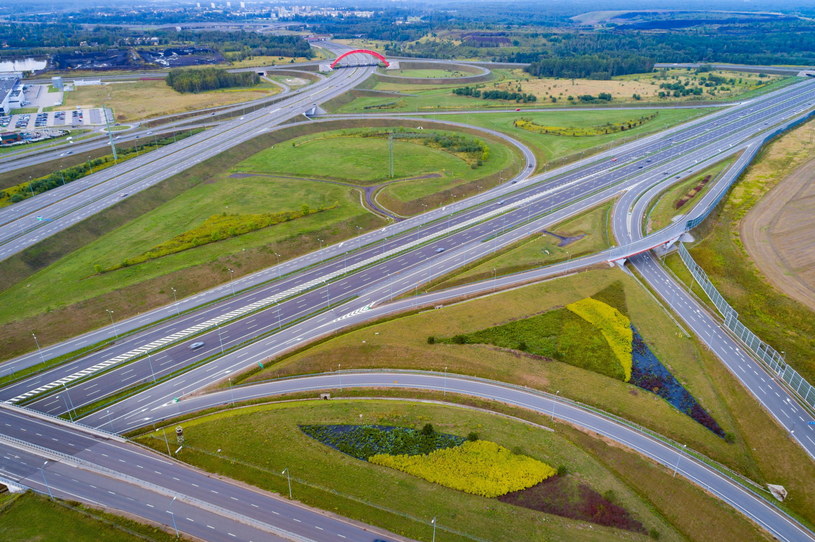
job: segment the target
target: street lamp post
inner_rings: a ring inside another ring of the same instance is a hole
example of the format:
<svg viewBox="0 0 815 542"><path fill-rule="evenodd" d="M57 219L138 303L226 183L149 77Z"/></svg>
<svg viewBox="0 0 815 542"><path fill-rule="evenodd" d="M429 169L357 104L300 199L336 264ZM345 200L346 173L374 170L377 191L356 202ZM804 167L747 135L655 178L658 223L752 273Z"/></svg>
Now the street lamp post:
<svg viewBox="0 0 815 542"><path fill-rule="evenodd" d="M433 527L432 542L435 542L436 530L436 517L434 517L431 521Z"/></svg>
<svg viewBox="0 0 815 542"><path fill-rule="evenodd" d="M274 254L277 258L277 275L278 281L281 277L280 262L280 255L276 252L274 252Z"/></svg>
<svg viewBox="0 0 815 542"><path fill-rule="evenodd" d="M291 482L290 473L288 468L285 468L282 472L281 474L286 474L288 482L289 498L292 499L292 493Z"/></svg>
<svg viewBox="0 0 815 542"><path fill-rule="evenodd" d="M118 338L118 332L113 316L114 311L113 311L109 309L105 309L108 314L109 314L110 318L114 331L116 337Z"/></svg>
<svg viewBox="0 0 815 542"><path fill-rule="evenodd" d="M230 277L230 285L233 298L235 295L234 282L234 270L230 268L228 268L228 270L231 276Z"/></svg>
<svg viewBox="0 0 815 542"><path fill-rule="evenodd" d="M176 523L174 513L172 509L173 505L176 500L177 497L173 497L168 512L171 516L176 538L179 538L179 532Z"/></svg>
<svg viewBox="0 0 815 542"><path fill-rule="evenodd" d="M148 352L148 360L152 375L154 383L156 382L156 376L153 368L151 356Z"/></svg>
<svg viewBox="0 0 815 542"><path fill-rule="evenodd" d="M67 401L67 400L64 395L63 398L63 400L66 407L66 409L69 415L70 420L73 421L72 413ZM58 399L59 398L59 394L55 397Z"/></svg>
<svg viewBox="0 0 815 542"><path fill-rule="evenodd" d="M71 399L66 385L63 381L62 385L64 389L66 397L67 397L68 403L70 403L71 411L72 409L75 413L77 409L75 409ZM70 410L69 413L70 415Z"/></svg>
<svg viewBox="0 0 815 542"><path fill-rule="evenodd" d="M162 427L162 431L165 442L167 448L168 454L168 456L171 456L171 453L168 441L166 434L166 429ZM156 429L157 432L160 429Z"/></svg>
<svg viewBox="0 0 815 542"><path fill-rule="evenodd" d="M443 397L447 398L446 397L446 384L447 370L447 366L445 366L444 369L443 388Z"/></svg>
<svg viewBox="0 0 815 542"><path fill-rule="evenodd" d="M224 348L222 339L220 323L217 327L217 329L219 341L221 353L223 356L224 350Z"/></svg>
<svg viewBox="0 0 815 542"><path fill-rule="evenodd" d="M673 471L673 477L676 477L677 472L679 463L680 461L681 455L679 451L677 451L677 458ZM686 445L683 444L683 448L686 448Z"/></svg>
<svg viewBox="0 0 815 542"><path fill-rule="evenodd" d="M32 335L35 341L35 343L37 347L38 353L42 363L44 363L44 357L41 350L38 340L34 332L32 332Z"/></svg>
<svg viewBox="0 0 815 542"><path fill-rule="evenodd" d="M553 422L554 420L556 400L556 399L553 399L552 402L552 414L551 416ZM560 392L561 391L557 390L556 395L558 398Z"/></svg>
<svg viewBox="0 0 815 542"><path fill-rule="evenodd" d="M46 478L44 470L45 466L50 462L47 459L42 466L40 468L41 474L48 494L50 499L53 501L54 497L51 490Z"/></svg>
<svg viewBox="0 0 815 542"><path fill-rule="evenodd" d="M178 316L180 315L178 304L177 296L177 292L175 288L171 287L173 294L174 300L174 304L177 317Z"/></svg>

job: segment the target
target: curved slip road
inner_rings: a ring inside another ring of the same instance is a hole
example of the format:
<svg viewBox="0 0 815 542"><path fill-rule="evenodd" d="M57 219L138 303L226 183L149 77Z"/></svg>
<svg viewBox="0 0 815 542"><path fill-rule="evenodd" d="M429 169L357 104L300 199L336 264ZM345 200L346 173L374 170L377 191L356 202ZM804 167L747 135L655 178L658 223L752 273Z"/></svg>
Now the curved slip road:
<svg viewBox="0 0 815 542"><path fill-rule="evenodd" d="M526 388L453 374L390 371L358 373L342 371L337 373L300 377L238 387L215 393L187 398L166 408L168 417L193 412L232 402L292 393L315 392L315 398L318 390L339 390L350 388L418 389L428 391L441 391L488 399L528 409L547 416L551 416L589 430L619 443L671 469L729 504L780 540L798 542L807 540L815 541L815 535L753 491L739 485L689 454L623 422L554 396Z"/></svg>

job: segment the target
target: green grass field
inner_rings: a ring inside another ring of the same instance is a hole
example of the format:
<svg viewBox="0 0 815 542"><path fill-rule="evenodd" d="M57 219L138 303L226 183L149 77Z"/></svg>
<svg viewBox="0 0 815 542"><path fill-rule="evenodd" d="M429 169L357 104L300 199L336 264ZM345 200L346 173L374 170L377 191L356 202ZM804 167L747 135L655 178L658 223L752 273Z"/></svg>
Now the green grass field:
<svg viewBox="0 0 815 542"><path fill-rule="evenodd" d="M502 417L460 408L404 402L331 400L261 406L220 413L184 422L185 446L180 458L204 469L287 495L287 479L279 473L287 467L292 477L292 495L297 500L376 525L417 540L431 540L429 518L437 517L437 539L453 541L473 540L538 540L544 533L546 540L574 540L579 528L579 540L647 540L645 536L579 522L516 507L450 489L356 459L330 449L302 433L296 425L317 423L376 424L419 427L430 422L437 431L465 436L470 432L555 466L564 466L571 476L587 483L597 491L610 495L663 540L682 540L683 525L674 526L663 520L661 512L620 476L611 474L604 463L571 443L572 435L559 429L551 432ZM722 513L714 528L722 526L721 521L749 539L758 539L747 523L724 511L722 505L714 505ZM149 434L137 439L159 450L165 443ZM699 490L693 490L693 498L682 503L694 507L706 499ZM669 478L668 470L651 467L648 472L659 479Z"/></svg>
<svg viewBox="0 0 815 542"><path fill-rule="evenodd" d="M166 542L177 540L175 536L154 527L108 513L59 501L55 502L34 493L26 493L15 498L0 508L0 538L5 542L55 542L60 541L83 542L135 542L139 541Z"/></svg>
<svg viewBox="0 0 815 542"><path fill-rule="evenodd" d="M659 73L645 73L616 77L608 81L553 78L536 78L520 70L493 69L493 79L485 83L475 83L485 89L516 90L537 95L538 101L527 104L517 104L513 101L484 99L452 95L452 89L467 85L467 82L458 83L416 84L386 81L378 81L371 87L377 90L401 92L409 95L395 100L391 97L363 96L339 105L336 112L342 113L363 112L379 105L395 102L383 109L400 112L415 111L492 109L553 107L568 109L581 105L579 101L568 101L568 95L577 96L585 94L596 95L600 92L609 92L615 97L610 105L666 104L696 102L726 102L735 99L747 99L791 84L796 79L771 76L760 78L755 74L724 72L714 72L727 79L734 78L736 83L716 86L713 96L706 91L701 95L674 97L666 90L668 96L659 99L660 85L664 83L673 84L680 82L689 86L697 86L701 76L707 77L707 73L698 74L685 70L670 70L665 78ZM642 96L640 100L633 99L633 93ZM551 101L552 96L556 98L556 102Z"/></svg>
<svg viewBox="0 0 815 542"><path fill-rule="evenodd" d="M319 135L307 136L279 145L257 154L235 167L233 171L271 173L344 181L362 185L367 185L401 179L437 174L447 183L456 178L468 180L492 173L495 168L486 167L473 169L463 160L443 150L428 147L414 141L393 139L394 177L389 177L389 145L388 138L341 136L341 132L326 132Z"/></svg>
<svg viewBox="0 0 815 542"><path fill-rule="evenodd" d="M359 197L351 188L324 183L260 177L236 179L221 174L93 242L19 284L0 293L0 322L8 322L81 301L187 268L214 262L226 255L269 245L278 245L302 235L316 235L342 222L359 220L369 213L359 205ZM103 269L113 266L125 258L135 256L172 237L199 225L205 218L218 213L255 213L297 210L304 203L315 208L335 202L340 205L335 209L221 241L101 275L96 274L97 265Z"/></svg>
<svg viewBox="0 0 815 542"><path fill-rule="evenodd" d="M623 110L602 111L586 109L574 109L561 111L543 112L481 113L471 114L430 116L432 118L445 119L499 131L519 140L529 146L535 154L541 168L557 166L591 149L603 148L665 129L714 111L710 109ZM608 122L621 122L638 118L658 111L657 118L633 129L615 133L595 136L575 137L535 133L515 127L512 123L519 118L528 118L539 124L564 127L583 127L603 125Z"/></svg>
<svg viewBox="0 0 815 542"><path fill-rule="evenodd" d="M248 378L253 381L288 375L336 370L341 363L342 368L398 368L442 370L479 376L547 390L600 408L657 431L704 453L762 484L777 479L797 496L786 504L812 521L815 516L815 496L806 490L808 480L815 479L815 466L804 457L803 452L743 389L735 378L709 353L683 334L671 318L632 277L615 268L581 272L575 275L381 323L342 335L286 357ZM428 336L450 337L475 331L551 310L595 294L616 281L622 284L629 316L649 347L682 384L735 440L731 445L652 394L639 391L631 385L569 365L484 345L428 344Z"/></svg>
<svg viewBox="0 0 815 542"><path fill-rule="evenodd" d="M675 217L687 213L704 195L715 183L719 176L723 173L735 162L736 158L732 158L723 161L693 175L668 189L658 196L648 212L648 223L646 227L646 232L656 231L670 225ZM676 209L675 203L707 175L711 175L711 179L700 192L680 209Z"/></svg>
<svg viewBox="0 0 815 542"><path fill-rule="evenodd" d="M608 229L608 220L612 205L611 201L574 217L554 226L548 230L565 237L583 237L564 246L559 246L560 240L543 232L535 234L521 243L490 258L447 278L433 289L441 290L460 284L477 281L547 265L597 252L611 246Z"/></svg>
<svg viewBox="0 0 815 542"><path fill-rule="evenodd" d="M380 70L380 73L387 75L417 78L440 78L465 77L474 74L467 72L463 72L458 70L446 69L398 69L394 70Z"/></svg>
<svg viewBox="0 0 815 542"><path fill-rule="evenodd" d="M364 186L389 183L378 191L376 199L380 205L400 215L409 215L423 210L423 204L430 208L446 203L444 194L454 190L482 191L500 180L501 175L508 179L513 168L517 169L515 151L497 141L466 134L467 140L483 142L488 148L489 156L480 167L473 168L470 160L442 149L423 145L416 140L393 139L394 177L390 179L389 143L387 138L353 136L370 130L332 131L296 139L259 153L235 167L234 172L273 172L304 177L335 180ZM423 130L424 135L462 135L454 131ZM456 197L470 194L452 192Z"/></svg>

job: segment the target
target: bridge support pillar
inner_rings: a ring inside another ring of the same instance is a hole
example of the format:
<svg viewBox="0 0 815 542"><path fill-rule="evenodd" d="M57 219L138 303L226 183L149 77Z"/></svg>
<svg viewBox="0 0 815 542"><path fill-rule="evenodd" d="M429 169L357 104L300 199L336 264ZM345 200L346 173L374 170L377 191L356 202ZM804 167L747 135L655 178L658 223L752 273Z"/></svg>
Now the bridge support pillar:
<svg viewBox="0 0 815 542"><path fill-rule="evenodd" d="M332 69L329 63L320 63L319 66L319 72L323 73L327 73L332 71Z"/></svg>
<svg viewBox="0 0 815 542"><path fill-rule="evenodd" d="M386 70L396 70L400 69L399 62L400 61L390 61L389 65L386 68Z"/></svg>

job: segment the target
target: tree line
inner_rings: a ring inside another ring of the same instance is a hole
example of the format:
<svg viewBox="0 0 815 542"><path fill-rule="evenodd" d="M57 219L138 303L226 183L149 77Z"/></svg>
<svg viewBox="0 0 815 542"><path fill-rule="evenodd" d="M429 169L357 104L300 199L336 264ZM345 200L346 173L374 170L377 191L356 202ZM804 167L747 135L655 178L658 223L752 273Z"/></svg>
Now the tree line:
<svg viewBox="0 0 815 542"><path fill-rule="evenodd" d="M185 69L171 70L166 79L167 84L175 90L184 93L195 93L223 88L251 86L258 84L260 80L258 74L254 72L246 72L230 73L225 70L216 68L205 68L201 69Z"/></svg>
<svg viewBox="0 0 815 542"><path fill-rule="evenodd" d="M464 96L471 96L477 98L496 100L504 100L515 101L521 103L535 102L537 99L535 95L526 93L501 90L481 90L470 86L452 89L453 94Z"/></svg>
<svg viewBox="0 0 815 542"><path fill-rule="evenodd" d="M550 77L596 79L609 79L615 76L628 74L649 72L653 69L654 63L650 58L636 55L625 55L610 57L598 55L582 55L582 56L562 58L542 58L530 64L525 70L532 75L539 77Z"/></svg>

